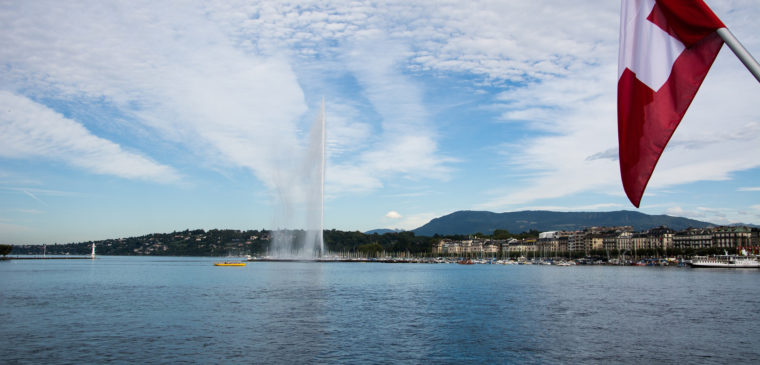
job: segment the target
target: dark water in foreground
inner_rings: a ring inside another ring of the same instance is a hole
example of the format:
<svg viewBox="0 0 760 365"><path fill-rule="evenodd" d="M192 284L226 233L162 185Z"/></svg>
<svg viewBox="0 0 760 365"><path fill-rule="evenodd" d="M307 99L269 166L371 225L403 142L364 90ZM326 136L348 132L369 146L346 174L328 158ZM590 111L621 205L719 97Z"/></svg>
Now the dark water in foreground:
<svg viewBox="0 0 760 365"><path fill-rule="evenodd" d="M760 270L731 270L625 267L567 267L537 266L315 263L250 263L245 267L214 267L207 258L102 257L96 260L0 261L0 363L101 363L111 361L137 363L462 363L757 363L760 359Z"/></svg>

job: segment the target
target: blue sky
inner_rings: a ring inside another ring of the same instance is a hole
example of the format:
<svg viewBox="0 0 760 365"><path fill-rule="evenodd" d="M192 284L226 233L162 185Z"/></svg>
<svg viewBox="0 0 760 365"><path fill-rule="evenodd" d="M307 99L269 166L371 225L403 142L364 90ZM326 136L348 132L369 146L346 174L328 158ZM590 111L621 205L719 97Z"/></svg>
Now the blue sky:
<svg viewBox="0 0 760 365"><path fill-rule="evenodd" d="M465 209L501 212L529 209L600 211L633 209L622 191L616 157L617 140L615 104L619 10L618 1L391 1L373 4L359 1L164 1L0 2L0 172L0 243L60 243L202 228L262 229L276 226L277 196L293 171L324 96L327 128L325 227L346 230L389 228L413 229L438 216ZM760 87L725 46L652 176L640 212L677 215L720 223L760 223ZM708 0L708 4L754 55L760 55L759 8L755 0Z"/></svg>

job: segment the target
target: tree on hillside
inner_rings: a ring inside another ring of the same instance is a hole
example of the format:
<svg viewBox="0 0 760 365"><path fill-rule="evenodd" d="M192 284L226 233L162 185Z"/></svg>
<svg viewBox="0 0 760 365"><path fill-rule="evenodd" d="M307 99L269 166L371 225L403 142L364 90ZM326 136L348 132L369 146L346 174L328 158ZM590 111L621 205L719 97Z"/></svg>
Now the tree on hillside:
<svg viewBox="0 0 760 365"><path fill-rule="evenodd" d="M361 252L368 256L369 257L377 257L380 252L383 251L383 247L378 243L377 242L373 242L373 243L364 244L357 247L357 251Z"/></svg>
<svg viewBox="0 0 760 365"><path fill-rule="evenodd" d="M11 253L13 246L11 245L0 245L0 255L2 255L4 257Z"/></svg>
<svg viewBox="0 0 760 365"><path fill-rule="evenodd" d="M511 238L513 236L507 231L509 230L499 229L495 229L492 235L494 239L499 240L503 240Z"/></svg>

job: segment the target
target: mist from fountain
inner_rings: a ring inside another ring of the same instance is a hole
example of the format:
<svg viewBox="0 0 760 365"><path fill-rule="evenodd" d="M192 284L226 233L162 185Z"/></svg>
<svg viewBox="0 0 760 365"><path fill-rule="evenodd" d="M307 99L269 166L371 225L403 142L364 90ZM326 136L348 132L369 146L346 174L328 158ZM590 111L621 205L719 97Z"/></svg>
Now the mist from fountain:
<svg viewBox="0 0 760 365"><path fill-rule="evenodd" d="M323 235L324 223L324 187L326 156L326 137L324 99L321 104L320 112L310 130L306 148L298 150L289 170L284 165L278 175L276 191L276 221L268 256L277 259L286 259L309 260L320 258L325 251Z"/></svg>

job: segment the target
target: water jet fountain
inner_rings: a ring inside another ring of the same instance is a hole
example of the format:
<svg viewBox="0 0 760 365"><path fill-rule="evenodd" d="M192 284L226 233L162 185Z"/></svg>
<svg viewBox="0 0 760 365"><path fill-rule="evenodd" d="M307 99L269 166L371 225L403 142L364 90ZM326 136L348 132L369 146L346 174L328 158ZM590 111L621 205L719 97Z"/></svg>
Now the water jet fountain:
<svg viewBox="0 0 760 365"><path fill-rule="evenodd" d="M277 181L276 193L277 207L275 228L273 233L268 256L274 259L285 260L312 260L320 258L325 253L323 236L324 222L324 187L326 156L326 137L324 100L322 100L320 112L311 128L306 149L297 154L295 168L288 171L280 171L280 177Z"/></svg>

